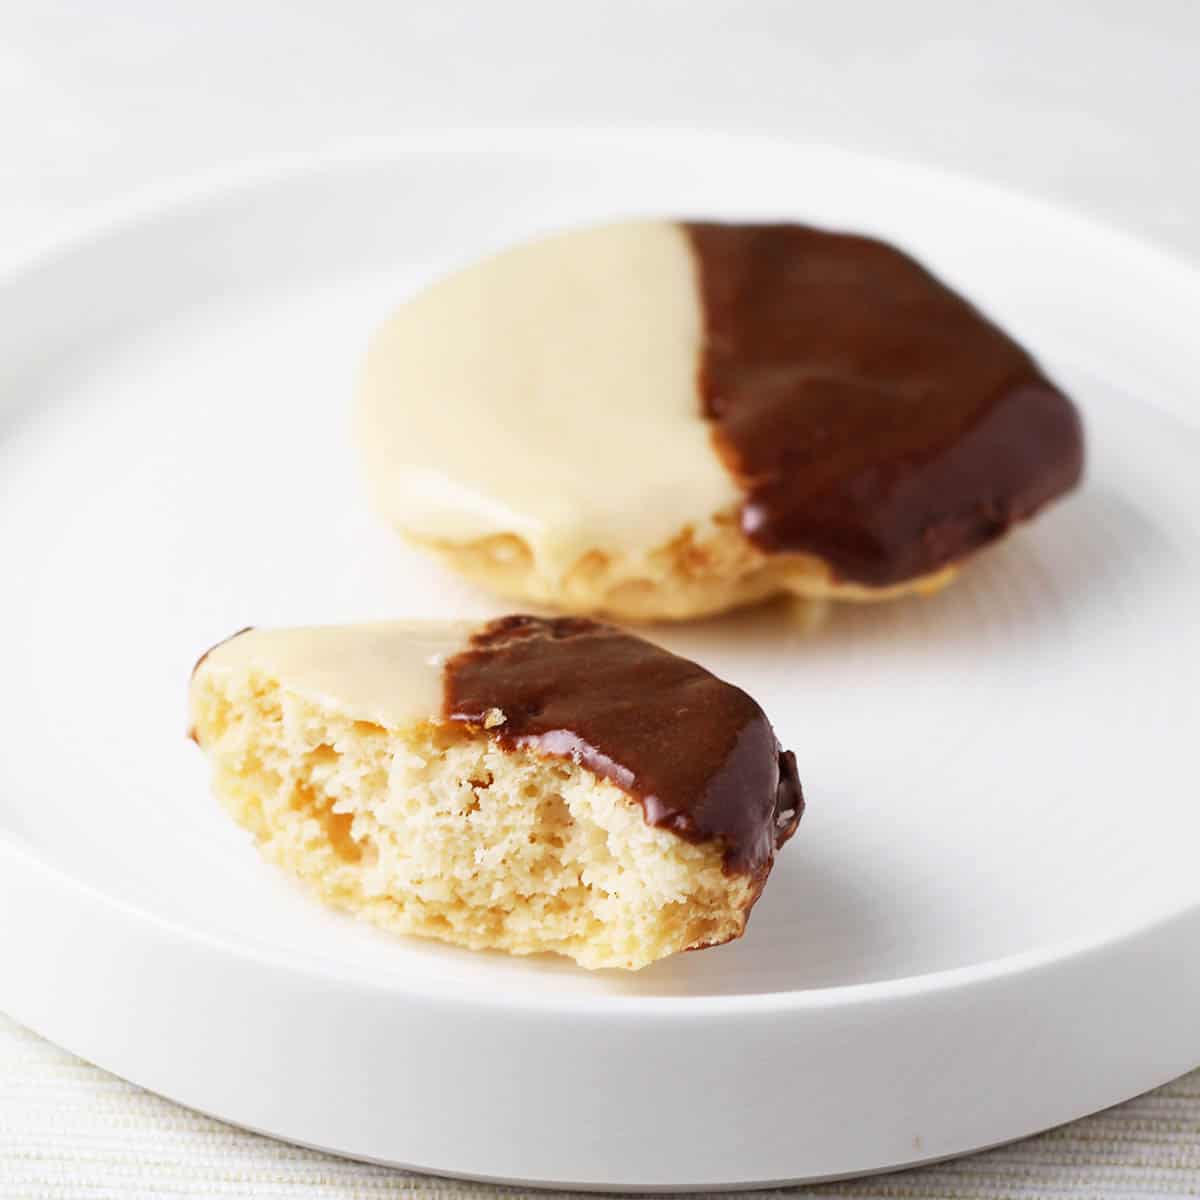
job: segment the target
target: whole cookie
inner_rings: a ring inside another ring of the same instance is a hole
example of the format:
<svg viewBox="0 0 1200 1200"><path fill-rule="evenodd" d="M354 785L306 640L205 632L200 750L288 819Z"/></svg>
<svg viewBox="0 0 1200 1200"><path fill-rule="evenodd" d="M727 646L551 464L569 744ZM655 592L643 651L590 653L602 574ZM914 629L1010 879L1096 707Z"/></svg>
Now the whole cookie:
<svg viewBox="0 0 1200 1200"><path fill-rule="evenodd" d="M906 254L879 240L796 225L730 225L659 220L626 223L562 234L509 250L440 281L405 304L375 337L359 380L360 439L376 504L394 527L468 576L502 593L571 611L636 619L693 618L781 593L866 600L935 589L950 579L960 561L1077 484L1083 468L1083 432L1076 409L1020 346Z"/></svg>

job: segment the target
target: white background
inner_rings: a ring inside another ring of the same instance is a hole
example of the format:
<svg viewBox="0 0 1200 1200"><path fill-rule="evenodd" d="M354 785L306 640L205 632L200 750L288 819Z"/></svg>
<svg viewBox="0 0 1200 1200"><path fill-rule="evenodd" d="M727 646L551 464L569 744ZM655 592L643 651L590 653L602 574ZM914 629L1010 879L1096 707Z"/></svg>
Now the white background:
<svg viewBox="0 0 1200 1200"><path fill-rule="evenodd" d="M1014 0L991 4L953 0L589 0L250 0L178 3L171 0L10 0L0 8L0 254L78 211L156 179L272 151L304 148L438 124L672 124L773 133L860 147L946 165L1062 200L1200 258L1200 6L1192 0Z"/></svg>

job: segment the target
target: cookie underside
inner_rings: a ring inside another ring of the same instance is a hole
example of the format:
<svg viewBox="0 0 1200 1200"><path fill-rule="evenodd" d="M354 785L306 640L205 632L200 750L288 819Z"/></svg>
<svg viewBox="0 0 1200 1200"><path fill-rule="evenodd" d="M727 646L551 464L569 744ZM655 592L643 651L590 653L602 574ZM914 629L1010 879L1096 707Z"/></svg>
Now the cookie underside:
<svg viewBox="0 0 1200 1200"><path fill-rule="evenodd" d="M645 554L627 555L598 549L585 553L563 576L556 575L538 560L534 549L517 534L498 534L466 542L423 539L401 529L413 541L436 554L451 568L476 583L502 595L575 614L638 622L694 619L754 604L783 594L812 600L881 601L909 594L930 595L950 583L957 572L957 565L892 586L874 587L838 580L825 562L815 556L799 553L766 555L748 542L738 529L736 512L720 515L699 529L690 525L669 542Z"/></svg>
<svg viewBox="0 0 1200 1200"><path fill-rule="evenodd" d="M289 689L270 675L252 670L202 678L192 699L196 738L211 757L215 791L232 818L255 835L262 853L333 905L397 933L435 938L473 949L498 949L515 955L554 951L590 968L639 968L678 951L725 942L740 935L763 881L724 870L722 847L714 842L693 843L647 823L640 806L616 786L569 760L501 748L486 731L456 722L428 720L392 727L358 718Z"/></svg>

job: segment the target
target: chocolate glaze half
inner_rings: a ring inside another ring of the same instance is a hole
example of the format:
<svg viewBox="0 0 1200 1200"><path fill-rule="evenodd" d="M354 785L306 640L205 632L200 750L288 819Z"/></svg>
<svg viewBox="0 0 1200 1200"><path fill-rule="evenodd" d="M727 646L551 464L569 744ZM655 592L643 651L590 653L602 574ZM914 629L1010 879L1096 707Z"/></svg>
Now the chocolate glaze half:
<svg viewBox="0 0 1200 1200"><path fill-rule="evenodd" d="M699 388L718 451L744 492L741 526L748 539L767 552L807 552L824 559L840 579L886 587L933 572L987 543L1077 483L1083 470L1083 433L1078 413L1025 350L907 255L882 241L795 225L686 224L697 265L704 329Z"/></svg>
<svg viewBox="0 0 1200 1200"><path fill-rule="evenodd" d="M721 840L726 871L765 876L775 852L794 832L805 805L792 753L782 752L765 715L751 697L692 662L617 629L583 618L545 619L515 614L492 621L474 634L467 649L447 661L444 670L444 718L484 727L492 710L500 710L505 720L488 732L505 748L528 747L544 755L571 759L616 784L642 805L647 822L694 842Z"/></svg>

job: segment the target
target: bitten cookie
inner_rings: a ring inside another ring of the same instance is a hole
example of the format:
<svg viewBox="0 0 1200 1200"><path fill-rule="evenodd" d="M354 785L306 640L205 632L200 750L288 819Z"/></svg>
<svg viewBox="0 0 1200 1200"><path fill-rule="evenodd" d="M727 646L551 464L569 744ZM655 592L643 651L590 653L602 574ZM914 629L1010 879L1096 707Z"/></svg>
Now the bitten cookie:
<svg viewBox="0 0 1200 1200"><path fill-rule="evenodd" d="M196 666L189 689L193 736L211 760L215 793L235 820L254 834L265 857L297 876L323 899L391 930L517 954L553 951L588 967L637 968L679 951L717 945L741 935L781 845L795 832L804 804L792 756L782 751L762 710L748 695L694 664L627 633L586 619L510 616L476 627L438 622L244 631L209 651Z"/></svg>
<svg viewBox="0 0 1200 1200"><path fill-rule="evenodd" d="M882 241L795 225L728 225L660 220L628 223L562 234L509 250L433 285L403 306L375 337L360 377L359 430L370 486L379 510L399 531L474 580L508 595L574 612L638 619L688 618L759 600L779 592L867 600L938 588L964 559L1077 484L1083 467L1083 435L1077 411L1020 346L907 255Z"/></svg>

